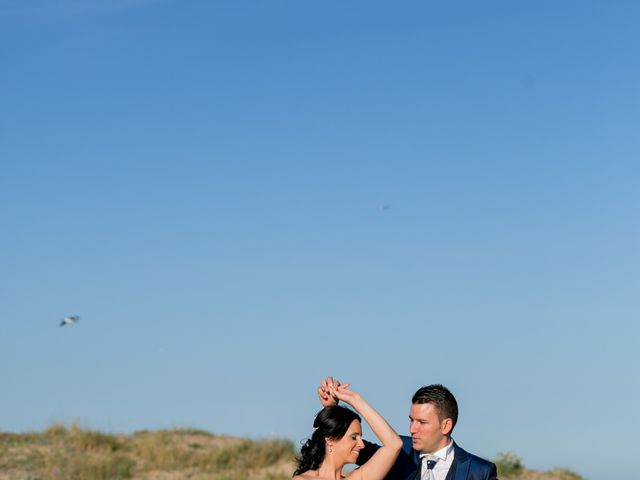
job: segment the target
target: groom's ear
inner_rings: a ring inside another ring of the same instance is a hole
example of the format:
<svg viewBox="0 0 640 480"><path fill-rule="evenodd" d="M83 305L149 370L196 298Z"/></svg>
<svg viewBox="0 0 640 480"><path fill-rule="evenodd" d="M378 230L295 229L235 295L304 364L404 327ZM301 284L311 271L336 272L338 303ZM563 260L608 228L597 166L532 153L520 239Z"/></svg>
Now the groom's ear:
<svg viewBox="0 0 640 480"><path fill-rule="evenodd" d="M452 430L453 426L453 422L451 418L445 418L445 419L441 421L440 427L441 429L441 433L444 435L449 435Z"/></svg>

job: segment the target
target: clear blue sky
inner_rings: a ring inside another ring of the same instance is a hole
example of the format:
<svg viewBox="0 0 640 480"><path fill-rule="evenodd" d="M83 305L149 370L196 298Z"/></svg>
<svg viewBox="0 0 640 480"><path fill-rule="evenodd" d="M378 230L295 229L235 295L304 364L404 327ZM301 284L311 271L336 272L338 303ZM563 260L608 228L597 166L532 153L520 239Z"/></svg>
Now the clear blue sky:
<svg viewBox="0 0 640 480"><path fill-rule="evenodd" d="M313 390L328 373L351 382L404 434L411 396L418 386L439 381L451 387L461 404L461 419L453 437L465 448L486 457L513 450L532 468L568 467L593 480L637 478L636 447L640 429L638 367L640 295L640 135L640 3L633 1L354 1L0 0L0 252L0 379L0 430L23 431L69 421L112 432L190 426L219 433L260 438L276 435L298 442L308 435L318 404ZM61 317L80 314L79 325L58 328Z"/></svg>

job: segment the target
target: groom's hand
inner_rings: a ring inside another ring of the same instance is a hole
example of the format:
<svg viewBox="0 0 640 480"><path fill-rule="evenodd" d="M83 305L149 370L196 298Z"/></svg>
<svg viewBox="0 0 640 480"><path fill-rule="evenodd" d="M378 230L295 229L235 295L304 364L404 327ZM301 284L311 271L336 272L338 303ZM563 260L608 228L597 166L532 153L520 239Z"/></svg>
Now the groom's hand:
<svg viewBox="0 0 640 480"><path fill-rule="evenodd" d="M320 387L317 389L318 397L323 407L333 406L338 404L338 398L331 394L331 390L336 389L340 386L340 382L336 379L330 376L325 379L322 379Z"/></svg>

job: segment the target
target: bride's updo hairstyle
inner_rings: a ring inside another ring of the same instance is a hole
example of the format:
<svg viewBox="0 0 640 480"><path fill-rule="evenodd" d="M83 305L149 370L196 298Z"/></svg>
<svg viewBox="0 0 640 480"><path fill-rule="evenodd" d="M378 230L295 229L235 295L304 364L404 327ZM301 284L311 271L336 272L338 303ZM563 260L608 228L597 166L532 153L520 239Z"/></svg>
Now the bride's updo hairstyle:
<svg viewBox="0 0 640 480"><path fill-rule="evenodd" d="M326 453L325 448L325 439L339 440L344 436L352 422L355 420L361 421L360 415L349 409L338 405L323 408L316 416L313 424L314 430L312 435L301 448L299 457L297 458L298 466L293 475L298 475L310 470L317 470L324 459Z"/></svg>

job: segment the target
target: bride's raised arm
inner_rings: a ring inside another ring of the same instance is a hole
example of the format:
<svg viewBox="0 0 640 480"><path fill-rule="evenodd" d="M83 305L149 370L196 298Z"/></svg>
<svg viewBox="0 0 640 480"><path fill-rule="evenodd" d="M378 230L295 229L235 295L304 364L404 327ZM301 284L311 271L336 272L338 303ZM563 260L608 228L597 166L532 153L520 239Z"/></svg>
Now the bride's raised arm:
<svg viewBox="0 0 640 480"><path fill-rule="evenodd" d="M349 384L329 387L329 394L333 397L350 405L360 414L380 441L382 445L370 459L358 469L355 470L348 475L351 480L382 480L391 468L402 446L402 442L399 436L381 415L370 405L364 399L360 394L349 389Z"/></svg>

